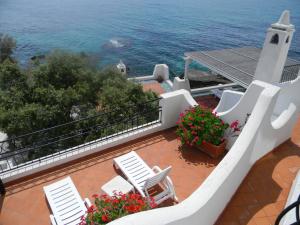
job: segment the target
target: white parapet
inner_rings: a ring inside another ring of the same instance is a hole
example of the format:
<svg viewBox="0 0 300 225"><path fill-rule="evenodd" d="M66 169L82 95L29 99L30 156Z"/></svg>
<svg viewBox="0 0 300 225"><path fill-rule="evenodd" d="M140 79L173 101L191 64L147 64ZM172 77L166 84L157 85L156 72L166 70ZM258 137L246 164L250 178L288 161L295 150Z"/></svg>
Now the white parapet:
<svg viewBox="0 0 300 225"><path fill-rule="evenodd" d="M152 75L143 76L135 77L128 78L128 80L145 81L154 80L169 81L169 69L168 65L164 64L156 64L154 68L153 73Z"/></svg>
<svg viewBox="0 0 300 225"><path fill-rule="evenodd" d="M248 113L252 113L238 138L228 153L202 184L198 188L198 189L182 202L176 205L170 207L160 208L123 217L108 224L113 225L180 225L184 224L195 225L203 224L208 225L213 225L216 221L228 203L255 162L281 143L289 138L291 134L292 127L297 117L296 105L292 102L289 103L287 108L281 113L275 121L272 121L273 112L280 92L280 88L274 85L259 81L254 81L249 87L247 91L233 107L222 114L222 117L226 120L241 119Z"/></svg>
<svg viewBox="0 0 300 225"><path fill-rule="evenodd" d="M217 106L213 111L216 113L221 113L229 110L233 108L240 100L244 94L244 92L235 91L231 90L224 90L222 94L219 102Z"/></svg>
<svg viewBox="0 0 300 225"><path fill-rule="evenodd" d="M180 89L184 89L188 91L190 91L190 84L188 79L187 78L181 79L179 77L175 77L173 83L173 91L180 90Z"/></svg>
<svg viewBox="0 0 300 225"><path fill-rule="evenodd" d="M169 67L165 64L156 64L154 68L153 75L156 80L160 80L164 81L169 80Z"/></svg>
<svg viewBox="0 0 300 225"><path fill-rule="evenodd" d="M180 90L179 90L163 94L161 96L160 106L162 107L162 115L161 119L164 130L165 129L176 126L176 123L179 117L179 114L187 109L188 109L197 105L197 103L188 91L182 89Z"/></svg>

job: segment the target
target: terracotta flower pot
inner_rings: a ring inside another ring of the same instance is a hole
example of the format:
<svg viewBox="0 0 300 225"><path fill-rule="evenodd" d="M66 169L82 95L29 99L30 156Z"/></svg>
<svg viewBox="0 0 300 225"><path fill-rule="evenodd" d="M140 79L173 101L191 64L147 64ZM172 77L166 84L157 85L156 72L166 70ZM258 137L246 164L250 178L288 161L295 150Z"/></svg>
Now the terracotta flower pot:
<svg viewBox="0 0 300 225"><path fill-rule="evenodd" d="M224 154L226 145L226 141L223 141L219 146L215 145L208 142L205 142L198 146L197 147L197 148L206 153L211 157L213 158L217 158Z"/></svg>

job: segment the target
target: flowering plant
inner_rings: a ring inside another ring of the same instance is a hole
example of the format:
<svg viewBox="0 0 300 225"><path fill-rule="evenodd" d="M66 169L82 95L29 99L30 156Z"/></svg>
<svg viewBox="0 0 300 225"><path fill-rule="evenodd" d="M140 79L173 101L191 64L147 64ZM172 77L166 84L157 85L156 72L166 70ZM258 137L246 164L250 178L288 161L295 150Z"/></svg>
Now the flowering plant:
<svg viewBox="0 0 300 225"><path fill-rule="evenodd" d="M181 141L182 144L186 144L190 146L195 146L200 145L203 143L208 142L217 146L223 143L225 131L229 126L228 124L223 122L216 114L207 109L203 109L199 106L195 107L185 111L185 113L181 113L178 122L177 121L178 127L176 133Z"/></svg>
<svg viewBox="0 0 300 225"><path fill-rule="evenodd" d="M139 194L124 194L120 193L115 193L113 197L106 195L100 195L94 194L93 196L95 204L88 208L86 215L81 218L81 225L103 225L108 223L118 218L131 214L142 211L148 210L157 207L153 199L148 200L144 198Z"/></svg>
<svg viewBox="0 0 300 225"><path fill-rule="evenodd" d="M238 120L234 120L230 125L228 129L227 136L228 137L235 137L239 135L237 133L241 131L242 126L240 124Z"/></svg>

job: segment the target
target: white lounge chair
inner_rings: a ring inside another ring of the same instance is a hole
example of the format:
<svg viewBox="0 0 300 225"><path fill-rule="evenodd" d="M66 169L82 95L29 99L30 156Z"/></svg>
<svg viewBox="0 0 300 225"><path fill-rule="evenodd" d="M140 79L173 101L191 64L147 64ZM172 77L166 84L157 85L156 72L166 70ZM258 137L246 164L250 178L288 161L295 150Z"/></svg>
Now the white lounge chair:
<svg viewBox="0 0 300 225"><path fill-rule="evenodd" d="M65 178L59 181L44 187L44 191L52 211L53 215L50 215L51 225L78 225L81 221L81 217L86 214L87 208L91 206L90 200L86 198L85 201L82 200L73 182L70 177Z"/></svg>
<svg viewBox="0 0 300 225"><path fill-rule="evenodd" d="M114 159L114 165L122 171L127 178L130 183L135 187L140 194L144 197L150 198L149 189L153 187L158 184L163 188L163 191L154 196L153 197L156 204L159 204L165 200L171 198L176 201L178 201L175 192L173 184L171 180L168 176L168 174L171 170L171 166L167 167L166 169L162 170L157 166L155 166L151 169L140 157L136 152L133 151Z"/></svg>

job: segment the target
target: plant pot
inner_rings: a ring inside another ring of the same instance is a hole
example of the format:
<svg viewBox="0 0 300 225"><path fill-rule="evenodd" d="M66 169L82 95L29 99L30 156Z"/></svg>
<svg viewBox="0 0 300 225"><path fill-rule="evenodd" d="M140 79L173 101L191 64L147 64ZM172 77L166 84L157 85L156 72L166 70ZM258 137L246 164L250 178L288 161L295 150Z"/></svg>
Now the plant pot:
<svg viewBox="0 0 300 225"><path fill-rule="evenodd" d="M217 158L224 154L226 145L226 141L224 141L219 145L215 145L208 142L202 143L201 145L197 146L197 148L206 153L211 157L213 158Z"/></svg>

